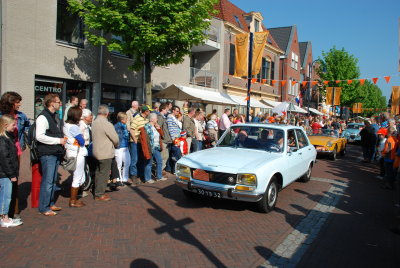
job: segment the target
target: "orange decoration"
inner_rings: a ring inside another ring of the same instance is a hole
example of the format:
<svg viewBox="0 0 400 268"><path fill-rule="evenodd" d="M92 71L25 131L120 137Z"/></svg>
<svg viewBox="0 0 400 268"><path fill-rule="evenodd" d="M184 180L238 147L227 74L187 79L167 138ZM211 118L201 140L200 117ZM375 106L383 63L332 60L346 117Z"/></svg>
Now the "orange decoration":
<svg viewBox="0 0 400 268"><path fill-rule="evenodd" d="M275 84L276 80L272 80L271 83L272 88Z"/></svg>
<svg viewBox="0 0 400 268"><path fill-rule="evenodd" d="M360 84L363 85L364 85L365 81L365 79L359 79Z"/></svg>
<svg viewBox="0 0 400 268"><path fill-rule="evenodd" d="M389 83L391 78L390 76L385 76L384 79L385 79L387 83Z"/></svg>
<svg viewBox="0 0 400 268"><path fill-rule="evenodd" d="M339 80L334 81L337 83L335 84L338 84L342 81Z"/></svg>
<svg viewBox="0 0 400 268"><path fill-rule="evenodd" d="M307 81L303 81L302 84L303 87L305 87L307 83Z"/></svg>
<svg viewBox="0 0 400 268"><path fill-rule="evenodd" d="M326 85L330 82L328 81L325 81L323 82L325 86Z"/></svg>
<svg viewBox="0 0 400 268"><path fill-rule="evenodd" d="M378 80L378 78L372 78L373 83L376 84Z"/></svg>
<svg viewBox="0 0 400 268"><path fill-rule="evenodd" d="M292 81L291 85L292 84L293 87L297 82L296 81Z"/></svg>
<svg viewBox="0 0 400 268"><path fill-rule="evenodd" d="M257 78L252 78L251 81L252 83L256 83L257 82Z"/></svg>
<svg viewBox="0 0 400 268"><path fill-rule="evenodd" d="M247 97L243 100L248 101L249 99L249 97Z"/></svg>
<svg viewBox="0 0 400 268"><path fill-rule="evenodd" d="M354 80L347 80L348 85L350 85L353 81Z"/></svg>
<svg viewBox="0 0 400 268"><path fill-rule="evenodd" d="M286 82L286 80L282 80L281 83L282 86L285 86Z"/></svg>
<svg viewBox="0 0 400 268"><path fill-rule="evenodd" d="M313 86L315 86L317 83L317 81L312 81L311 84Z"/></svg>
<svg viewBox="0 0 400 268"><path fill-rule="evenodd" d="M267 79L262 79L262 83L265 84Z"/></svg>

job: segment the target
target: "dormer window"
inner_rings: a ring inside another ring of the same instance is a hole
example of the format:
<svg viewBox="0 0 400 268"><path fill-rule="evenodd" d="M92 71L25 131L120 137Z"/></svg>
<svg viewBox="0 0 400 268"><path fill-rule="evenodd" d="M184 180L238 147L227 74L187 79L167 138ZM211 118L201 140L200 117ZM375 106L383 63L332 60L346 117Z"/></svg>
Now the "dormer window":
<svg viewBox="0 0 400 268"><path fill-rule="evenodd" d="M254 26L255 32L259 32L260 30L260 23L256 18L254 21Z"/></svg>
<svg viewBox="0 0 400 268"><path fill-rule="evenodd" d="M239 19L235 14L234 17L234 18L239 27L243 29L243 27Z"/></svg>

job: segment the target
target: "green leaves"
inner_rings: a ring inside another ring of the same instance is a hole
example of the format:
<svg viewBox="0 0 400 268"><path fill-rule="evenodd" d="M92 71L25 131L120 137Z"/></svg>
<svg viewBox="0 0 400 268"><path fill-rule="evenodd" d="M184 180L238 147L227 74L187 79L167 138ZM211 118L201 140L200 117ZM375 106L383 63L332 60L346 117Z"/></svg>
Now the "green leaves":
<svg viewBox="0 0 400 268"><path fill-rule="evenodd" d="M143 68L142 57L147 52L150 56L153 64L162 66L182 62L184 56L190 53L191 47L200 43L206 38L204 30L209 28L211 15L215 12L213 7L217 0L112 0L68 0L71 11L77 13L83 18L86 29L87 40L95 45L106 45L109 50L117 50L123 54L135 56L136 60L133 68L137 70ZM108 38L104 39L100 36L100 29L104 31ZM111 34L121 37L123 41L110 38Z"/></svg>

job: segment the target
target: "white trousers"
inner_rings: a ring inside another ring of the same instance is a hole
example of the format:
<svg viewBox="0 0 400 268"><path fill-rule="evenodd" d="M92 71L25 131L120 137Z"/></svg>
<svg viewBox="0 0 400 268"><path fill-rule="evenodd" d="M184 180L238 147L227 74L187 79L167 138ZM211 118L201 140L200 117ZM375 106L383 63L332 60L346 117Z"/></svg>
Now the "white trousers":
<svg viewBox="0 0 400 268"><path fill-rule="evenodd" d="M72 187L77 188L81 186L84 183L85 179L85 174L84 170L85 166L85 156L79 155L77 157L76 168L73 174L73 178Z"/></svg>
<svg viewBox="0 0 400 268"><path fill-rule="evenodd" d="M130 153L128 148L127 147L125 148L120 148L115 150L115 158L120 176L122 182L126 182L128 180L129 176L129 167L131 162L131 158Z"/></svg>

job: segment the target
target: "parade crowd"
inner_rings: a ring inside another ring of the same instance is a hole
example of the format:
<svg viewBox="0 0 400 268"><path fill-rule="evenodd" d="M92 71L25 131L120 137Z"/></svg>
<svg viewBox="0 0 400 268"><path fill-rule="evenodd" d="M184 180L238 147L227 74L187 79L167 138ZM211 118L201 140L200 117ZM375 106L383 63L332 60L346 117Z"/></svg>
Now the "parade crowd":
<svg viewBox="0 0 400 268"><path fill-rule="evenodd" d="M17 92L5 92L0 99L0 203L1 227L13 227L22 224L18 203L18 180L21 154L27 146L31 149L31 161L40 163L41 177L38 211L45 216L54 216L63 209L55 204L55 192L60 190L58 169L60 164L72 173L69 206L77 208L85 206L81 198L90 194L82 189L87 175L86 166L92 171L95 179L92 193L96 201L111 201L110 197L106 194L106 190L117 190L127 185L150 184L165 180L168 173L174 173L175 163L184 155L212 147L225 130L232 125L245 122L245 115L239 114L237 109L226 108L220 116L215 109L208 115L201 109L191 107L186 101L181 108L170 102L161 103L155 102L151 106L133 101L129 110L112 115L115 122L111 123L109 106L103 104L99 105L95 120L92 113L87 107L87 100L72 96L64 109L64 118L59 113L62 104L58 94L47 94L43 101L44 107L32 125L26 115L19 110L23 99ZM385 179L384 188L393 189L400 161L400 140L397 136L396 121L385 114L365 122L365 127L360 131L364 162L379 161L381 168L381 178ZM343 131L348 123L343 120L323 116L297 115L292 114L281 116L275 113L271 115L251 112L251 123L288 124L302 126L308 134L317 133L321 128Z"/></svg>

